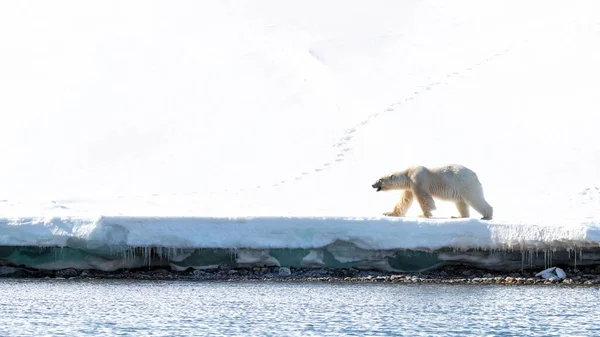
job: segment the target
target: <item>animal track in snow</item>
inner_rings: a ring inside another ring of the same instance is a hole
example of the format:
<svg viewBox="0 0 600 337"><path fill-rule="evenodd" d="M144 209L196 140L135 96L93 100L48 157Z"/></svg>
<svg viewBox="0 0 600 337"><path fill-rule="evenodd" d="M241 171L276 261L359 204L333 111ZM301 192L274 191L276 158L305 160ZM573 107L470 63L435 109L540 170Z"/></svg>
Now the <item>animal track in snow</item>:
<svg viewBox="0 0 600 337"><path fill-rule="evenodd" d="M399 107L407 102L412 101L424 92L431 92L431 90L444 84L448 85L448 80L459 75L472 71L487 64L497 58L515 49L519 45L527 43L529 39L525 39L518 42L513 45L473 63L469 66L465 67L461 70L457 70L444 74L437 80L419 87L411 93L399 100L390 104L386 108L381 111L370 113L362 120L355 125L345 130L342 136L332 146L339 149L334 157L333 161L329 161L324 163L310 171L304 171L297 176L289 179L286 181L297 181L301 180L315 172L321 172L345 160L345 155L353 149L347 146L362 127L370 123L375 119L387 113L397 112ZM271 186L277 187L286 182L282 181ZM258 185L255 189L262 189Z"/></svg>
<svg viewBox="0 0 600 337"><path fill-rule="evenodd" d="M412 101L423 92L430 91L436 87L445 84L442 80L438 80L425 85L414 91L405 98L391 104L382 111L369 114L366 118L361 121L354 126L345 130L342 137L332 146L334 147L341 148L335 156L334 163L339 163L345 160L345 153L349 152L352 148L345 147L354 137L354 136L360 128L368 124L373 120L386 113L396 112L399 106L406 102ZM448 79L466 72L470 72L496 58L513 49L511 48L507 48L502 51L498 52L479 61L470 66L466 67L459 71L450 72L442 76L443 79ZM317 172L321 172L325 169L331 167L332 162L326 162L312 171ZM300 180L307 176L308 172L304 172L299 176L292 179L296 180Z"/></svg>

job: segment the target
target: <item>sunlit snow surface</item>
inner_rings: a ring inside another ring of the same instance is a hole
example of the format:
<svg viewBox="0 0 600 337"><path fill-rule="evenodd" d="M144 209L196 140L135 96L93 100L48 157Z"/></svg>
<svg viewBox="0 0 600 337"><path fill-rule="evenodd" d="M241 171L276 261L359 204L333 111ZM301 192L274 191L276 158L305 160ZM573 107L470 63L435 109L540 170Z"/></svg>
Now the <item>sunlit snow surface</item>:
<svg viewBox="0 0 600 337"><path fill-rule="evenodd" d="M600 232L595 227L575 224L568 225L503 223L464 219L451 220L441 219L420 220L401 218L388 219L382 218L291 217L201 218L183 218L102 217L94 219L74 218L22 218L11 220L0 220L0 245L83 247L90 249L101 247L147 247L188 248L301 248L305 249L325 247L339 240L351 243L362 249L371 250L406 249L438 249L448 247L463 248L506 249L529 248L547 249L553 247L572 248L580 246L597 246Z"/></svg>
<svg viewBox="0 0 600 337"><path fill-rule="evenodd" d="M492 4L475 1L379 1L368 3L340 1L279 1L226 3L111 1L94 4L73 1L49 2L0 3L0 29L8 34L0 34L0 111L2 117L0 181L1 245L90 245L114 242L133 246L186 247L314 247L340 240L373 249L480 246L500 248L508 246L597 247L600 218L600 143L597 138L600 46L600 3L585 0L567 7L559 1L505 1ZM438 202L437 219L419 220L416 204L405 219L383 219L378 215L393 208L399 193L375 193L369 185L380 176L413 164L436 165L460 162L477 172L495 212L493 222L480 222L474 210L471 220L448 220L456 212L453 204Z"/></svg>

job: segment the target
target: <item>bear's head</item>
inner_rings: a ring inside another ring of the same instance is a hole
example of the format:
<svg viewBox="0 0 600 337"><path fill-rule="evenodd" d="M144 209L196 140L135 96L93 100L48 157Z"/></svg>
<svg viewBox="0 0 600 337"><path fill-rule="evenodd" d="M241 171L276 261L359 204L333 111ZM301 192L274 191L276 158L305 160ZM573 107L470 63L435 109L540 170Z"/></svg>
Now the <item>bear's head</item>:
<svg viewBox="0 0 600 337"><path fill-rule="evenodd" d="M372 186L377 192L381 191L402 189L406 189L408 184L408 178L405 172L396 172L398 173L393 173L389 175L384 176L377 180Z"/></svg>

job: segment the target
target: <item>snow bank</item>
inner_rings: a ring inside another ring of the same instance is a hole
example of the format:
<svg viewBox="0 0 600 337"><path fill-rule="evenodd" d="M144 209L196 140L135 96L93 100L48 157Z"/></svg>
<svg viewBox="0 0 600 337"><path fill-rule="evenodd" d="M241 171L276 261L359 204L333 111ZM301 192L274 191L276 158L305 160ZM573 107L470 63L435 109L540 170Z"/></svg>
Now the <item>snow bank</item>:
<svg viewBox="0 0 600 337"><path fill-rule="evenodd" d="M526 267L548 267L552 262L573 265L598 263L600 256L595 249L599 246L600 231L593 226L577 225L537 225L513 223L485 222L473 219L401 219L353 217L238 217L232 218L202 217L108 217L88 218L0 218L0 263L5 265L24 266L40 269L94 269L111 271L123 268L166 267L176 270L215 268L228 265L233 267L264 266L347 268L351 267L395 271L422 271L450 263L462 263L479 267L512 270Z"/></svg>
<svg viewBox="0 0 600 337"><path fill-rule="evenodd" d="M239 217L235 218L169 217L121 217L67 218L34 218L0 219L0 246L48 246L96 249L100 247L110 247L124 249L134 247L194 248L257 249L275 248L302 249L322 248L339 241L348 242L363 250L381 250L402 249L434 251L443 248L466 249L543 249L596 247L600 245L600 231L596 226L576 224L541 224L503 223L470 219L421 219L399 218L285 217Z"/></svg>

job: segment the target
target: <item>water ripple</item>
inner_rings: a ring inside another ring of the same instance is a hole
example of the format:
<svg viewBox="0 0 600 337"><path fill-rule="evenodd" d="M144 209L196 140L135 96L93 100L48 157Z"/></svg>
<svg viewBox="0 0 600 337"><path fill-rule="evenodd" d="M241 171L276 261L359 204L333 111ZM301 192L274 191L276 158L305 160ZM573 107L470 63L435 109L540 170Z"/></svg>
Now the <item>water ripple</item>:
<svg viewBox="0 0 600 337"><path fill-rule="evenodd" d="M599 292L597 288L575 288L544 286L509 287L505 286L360 284L336 283L257 283L128 281L64 280L1 280L3 294L0 298L0 336L29 335L64 335L73 336L110 335L197 336L201 335L256 336L479 336L487 335L502 336L554 335L585 336L600 334L600 322L595 318Z"/></svg>

